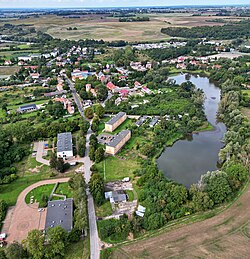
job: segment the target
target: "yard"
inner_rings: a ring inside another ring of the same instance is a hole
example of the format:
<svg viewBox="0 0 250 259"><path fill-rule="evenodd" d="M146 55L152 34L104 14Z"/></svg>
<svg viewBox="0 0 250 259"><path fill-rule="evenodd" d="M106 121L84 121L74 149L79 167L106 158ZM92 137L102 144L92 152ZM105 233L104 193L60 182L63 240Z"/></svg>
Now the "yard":
<svg viewBox="0 0 250 259"><path fill-rule="evenodd" d="M26 204L30 204L31 198L33 195L33 199L34 203L37 202L38 202L40 206L40 203L44 204L44 200L45 198L48 199L55 185L53 184L50 184L46 185L40 186L32 190L26 195L25 200Z"/></svg>
<svg viewBox="0 0 250 259"><path fill-rule="evenodd" d="M68 183L59 183L55 191L55 194L64 195L68 198L72 198L73 194L71 189L70 188Z"/></svg>
<svg viewBox="0 0 250 259"><path fill-rule="evenodd" d="M105 203L100 206L96 206L95 209L97 218L98 217L105 217L111 215L113 213L111 205L109 201L107 201L109 200L105 201Z"/></svg>
<svg viewBox="0 0 250 259"><path fill-rule="evenodd" d="M101 162L96 164L96 166L98 170L103 176L106 182L118 180L122 180L123 178L128 177L133 178L133 172L140 167L138 162L136 160L130 159L123 159L116 157L112 157L110 156L106 158Z"/></svg>

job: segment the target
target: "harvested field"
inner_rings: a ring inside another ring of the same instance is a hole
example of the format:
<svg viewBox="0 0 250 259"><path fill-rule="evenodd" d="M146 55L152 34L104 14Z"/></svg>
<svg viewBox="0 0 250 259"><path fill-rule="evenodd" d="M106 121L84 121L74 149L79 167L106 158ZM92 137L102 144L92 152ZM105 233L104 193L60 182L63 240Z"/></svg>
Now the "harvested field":
<svg viewBox="0 0 250 259"><path fill-rule="evenodd" d="M97 39L102 39L106 41L120 40L133 41L152 41L167 40L169 37L160 32L161 28L171 26L185 26L189 27L207 25L207 26L220 25L224 23L212 22L217 17L208 15L202 16L192 16L192 13L177 13L173 14L155 14L143 15L145 16L149 16L150 21L146 22L119 22L119 18L108 17L104 15L83 15L79 18L72 18L53 15L44 15L37 18L32 17L30 18L19 20L14 20L10 23L17 24L30 24L38 29L48 33L54 37L65 39L70 39L75 40L88 38ZM76 27L78 30L66 30L70 27ZM233 17L222 17L225 19L236 19Z"/></svg>
<svg viewBox="0 0 250 259"><path fill-rule="evenodd" d="M15 74L19 69L19 67L15 66L0 66L0 76L7 76Z"/></svg>
<svg viewBox="0 0 250 259"><path fill-rule="evenodd" d="M114 253L113 258L198 258L249 258L250 250L249 244L250 240L250 185L248 184L245 191L234 204L221 213L213 217L203 221L190 224L171 230L166 230L161 234L154 237L143 240L136 241L130 244L118 248Z"/></svg>

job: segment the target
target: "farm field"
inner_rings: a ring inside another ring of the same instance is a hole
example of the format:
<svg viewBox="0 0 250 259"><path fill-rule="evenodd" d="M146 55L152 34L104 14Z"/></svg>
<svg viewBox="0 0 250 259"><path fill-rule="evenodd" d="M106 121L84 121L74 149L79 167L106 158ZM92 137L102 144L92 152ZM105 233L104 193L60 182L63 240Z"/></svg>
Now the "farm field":
<svg viewBox="0 0 250 259"><path fill-rule="evenodd" d="M0 66L0 76L8 76L16 73L19 69L19 67L15 66Z"/></svg>
<svg viewBox="0 0 250 259"><path fill-rule="evenodd" d="M215 19L217 17L208 15L200 16L192 16L192 13L175 13L173 14L156 14L142 15L145 16L149 16L150 21L146 22L119 22L119 18L107 17L104 15L85 15L78 18L70 18L53 15L44 15L37 18L32 17L26 19L9 21L14 24L28 24L33 26L37 29L47 33L56 38L76 40L87 38L98 39L102 39L106 41L120 40L124 40L132 42L139 41L153 41L166 40L170 38L160 32L161 28L169 26L185 26L189 27L206 25L210 26L223 24L221 23L210 21ZM70 27L77 27L77 30L66 30ZM236 19L233 17L222 17L225 19Z"/></svg>
<svg viewBox="0 0 250 259"><path fill-rule="evenodd" d="M127 245L122 246L115 251L112 258L248 258L250 251L249 241L250 237L250 210L248 209L250 196L250 185L248 184L245 189L244 193L228 208L219 214L203 221L189 224L169 230L163 230L164 232L154 237L139 240Z"/></svg>

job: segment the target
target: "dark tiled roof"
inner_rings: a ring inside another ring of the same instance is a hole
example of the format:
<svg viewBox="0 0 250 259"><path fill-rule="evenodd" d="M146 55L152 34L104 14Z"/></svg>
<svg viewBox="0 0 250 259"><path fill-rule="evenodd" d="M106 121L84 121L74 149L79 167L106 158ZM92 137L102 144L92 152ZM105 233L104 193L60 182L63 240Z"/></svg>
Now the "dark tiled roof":
<svg viewBox="0 0 250 259"><path fill-rule="evenodd" d="M73 225L73 200L71 197L70 199L62 200L49 201L48 204L46 219L45 229L47 230L50 228L55 227L59 225L68 232L72 231Z"/></svg>

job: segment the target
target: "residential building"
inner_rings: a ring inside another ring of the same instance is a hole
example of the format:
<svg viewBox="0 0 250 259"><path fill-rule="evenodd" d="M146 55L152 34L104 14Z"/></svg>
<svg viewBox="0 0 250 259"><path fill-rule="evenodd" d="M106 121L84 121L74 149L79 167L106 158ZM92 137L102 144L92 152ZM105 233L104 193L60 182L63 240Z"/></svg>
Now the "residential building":
<svg viewBox="0 0 250 259"><path fill-rule="evenodd" d="M106 145L106 153L112 155L114 155L119 152L119 151L126 143L131 137L131 131L129 130L123 130L118 134L115 136L114 136L113 140Z"/></svg>
<svg viewBox="0 0 250 259"><path fill-rule="evenodd" d="M70 132L67 132L63 133L59 133L57 136L57 157L59 158L63 158L64 160L68 158L73 157L73 150L72 135Z"/></svg>
<svg viewBox="0 0 250 259"><path fill-rule="evenodd" d="M45 228L46 231L51 228L58 226L61 226L65 231L70 232L72 231L73 227L73 198L69 198L64 200L59 200L49 201L47 210Z"/></svg>
<svg viewBox="0 0 250 259"><path fill-rule="evenodd" d="M119 126L127 119L127 116L125 112L119 112L118 114L113 117L107 122L105 124L105 131L108 132L112 132Z"/></svg>
<svg viewBox="0 0 250 259"><path fill-rule="evenodd" d="M123 190L119 190L117 191L113 191L105 192L105 199L109 199L112 204L116 203L117 205L117 203L126 202L127 200L127 196L124 192Z"/></svg>

